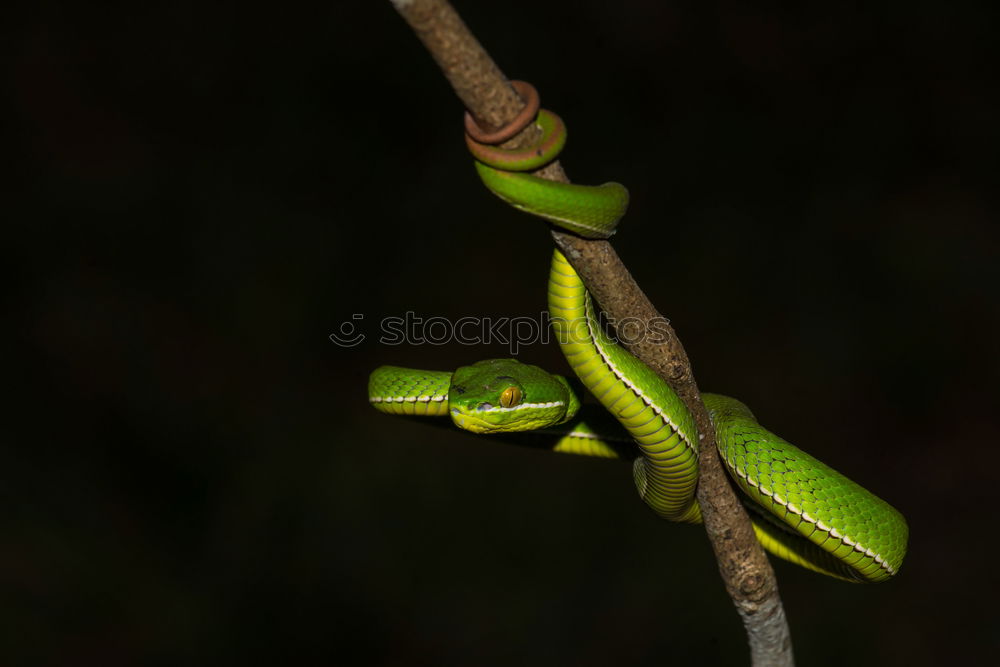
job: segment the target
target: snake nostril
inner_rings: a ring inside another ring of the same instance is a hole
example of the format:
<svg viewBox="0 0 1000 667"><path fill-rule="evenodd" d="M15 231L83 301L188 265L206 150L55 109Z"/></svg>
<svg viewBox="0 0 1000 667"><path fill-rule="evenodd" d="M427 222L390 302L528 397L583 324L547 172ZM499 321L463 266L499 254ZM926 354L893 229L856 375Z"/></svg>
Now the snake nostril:
<svg viewBox="0 0 1000 667"><path fill-rule="evenodd" d="M477 406L477 410L480 411L485 411L493 409L493 405L491 403L485 402L487 403L482 403Z"/></svg>

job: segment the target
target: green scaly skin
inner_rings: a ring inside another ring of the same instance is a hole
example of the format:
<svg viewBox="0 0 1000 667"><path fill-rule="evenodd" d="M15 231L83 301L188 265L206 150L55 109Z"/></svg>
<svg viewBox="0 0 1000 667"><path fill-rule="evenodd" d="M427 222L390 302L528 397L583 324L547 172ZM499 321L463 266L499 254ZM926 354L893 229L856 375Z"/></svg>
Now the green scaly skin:
<svg viewBox="0 0 1000 667"><path fill-rule="evenodd" d="M628 192L620 183L611 182L598 186L584 186L550 181L523 172L537 169L552 161L559 154L565 143L566 133L565 124L553 113L544 109L539 111L538 120L541 136L537 143L521 151L509 151L467 140L467 144L477 160L475 165L481 179L488 189L509 205L587 238L606 238L614 234L616 225L628 207Z"/></svg>
<svg viewBox="0 0 1000 667"><path fill-rule="evenodd" d="M736 484L750 501L755 531L763 546L775 555L821 573L852 581L881 581L898 572L907 543L907 524L899 512L860 486L759 425L744 404L726 396L702 394L716 430L716 440L720 455ZM564 355L582 382L633 437L642 454L634 460L634 476L640 495L655 512L666 519L700 522L700 511L693 495L697 474L696 430L692 416L671 388L629 352L607 338L600 326L584 284L559 251L554 252L549 284L549 308Z"/></svg>
<svg viewBox="0 0 1000 667"><path fill-rule="evenodd" d="M905 554L908 535L906 521L898 511L857 484L760 426L743 403L726 396L702 395L716 429L716 442L722 459L751 511L755 531L763 546L774 555L813 570L848 581L881 582L897 572ZM632 469L639 494L658 515L673 520L696 523L702 518L694 494L698 474L697 451L698 436L693 418L674 391L628 351L609 339L599 325L591 299L579 276L558 250L554 252L549 281L549 309L563 354L581 382L616 419L638 446ZM611 236L627 205L627 193L618 183L592 187L556 183L514 171L526 160L555 159L559 150L532 146L497 160L495 147L479 149L470 141L481 179L491 191L517 208L592 239ZM442 383L449 374L382 367L373 373L368 392L374 407L399 414L451 414L457 426L501 434L513 416L542 429L545 418L523 420L526 410L508 410L484 420L482 413L491 411L504 382L461 383L461 406L449 413L452 396ZM546 429L563 423L569 430L552 449L585 455L619 457L620 447L604 442L585 424L564 413ZM503 375L516 380L526 396L540 380L537 374L518 380L518 366L504 366ZM555 141L549 133L545 145L561 147L565 139ZM491 360L491 372L497 375L497 360Z"/></svg>
<svg viewBox="0 0 1000 667"><path fill-rule="evenodd" d="M450 415L455 425L465 430L482 434L530 431L559 425L573 418L580 407L580 402L564 377L551 374L536 366L526 365L511 359L482 360L469 366L459 368L453 373L414 370L385 365L373 371L369 379L369 401L378 411L414 416L437 416ZM516 403L504 407L501 395L510 388L519 391Z"/></svg>

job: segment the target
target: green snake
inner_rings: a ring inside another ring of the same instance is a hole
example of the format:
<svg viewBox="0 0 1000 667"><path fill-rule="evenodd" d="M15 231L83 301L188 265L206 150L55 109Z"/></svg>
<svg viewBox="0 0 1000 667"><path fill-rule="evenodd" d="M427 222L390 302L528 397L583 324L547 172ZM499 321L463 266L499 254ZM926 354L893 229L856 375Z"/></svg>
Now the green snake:
<svg viewBox="0 0 1000 667"><path fill-rule="evenodd" d="M382 366L369 377L369 402L378 410L393 414L450 417L456 426L475 433L500 434L561 430L552 447L555 451L612 458L633 457L633 478L641 497L659 517L696 524L702 516L694 494L698 476L698 434L692 415L668 384L605 333L583 282L559 250L554 251L548 285L548 306L561 350L580 382L620 424L619 432L609 431L582 405L569 380L511 359L487 360L446 373ZM755 533L765 549L776 556L815 571L847 581L880 582L897 573L905 556L908 534L906 520L892 506L823 463L760 426L744 403L722 395L702 394L715 429L718 452L751 515ZM554 160L565 143L565 124L549 111L531 109L542 139L516 152L478 141L471 130L467 139L483 183L495 194L517 208L591 239L611 236L627 205L627 191L616 182L593 187L555 183L526 173ZM621 447L621 426L635 446Z"/></svg>

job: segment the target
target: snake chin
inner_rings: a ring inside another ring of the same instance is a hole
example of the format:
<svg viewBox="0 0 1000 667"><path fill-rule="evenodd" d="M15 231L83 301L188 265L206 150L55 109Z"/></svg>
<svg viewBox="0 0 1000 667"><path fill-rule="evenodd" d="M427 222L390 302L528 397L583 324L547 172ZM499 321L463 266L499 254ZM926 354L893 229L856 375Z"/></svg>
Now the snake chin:
<svg viewBox="0 0 1000 667"><path fill-rule="evenodd" d="M459 428L478 434L506 433L531 431L551 425L555 421L560 421L551 417L543 419L526 419L510 420L509 413L505 415L476 409L480 414L456 407L452 407L450 412L453 423ZM499 420L497 422L491 421L491 419Z"/></svg>
<svg viewBox="0 0 1000 667"><path fill-rule="evenodd" d="M470 415L463 415L458 410L452 409L452 419L456 426L464 430L479 434L491 433L497 430L494 426L475 418Z"/></svg>
<svg viewBox="0 0 1000 667"><path fill-rule="evenodd" d="M513 430L510 424L498 425L490 422L476 415L463 411L458 408L452 408L451 413L452 419L455 425L460 428L478 434L485 434Z"/></svg>

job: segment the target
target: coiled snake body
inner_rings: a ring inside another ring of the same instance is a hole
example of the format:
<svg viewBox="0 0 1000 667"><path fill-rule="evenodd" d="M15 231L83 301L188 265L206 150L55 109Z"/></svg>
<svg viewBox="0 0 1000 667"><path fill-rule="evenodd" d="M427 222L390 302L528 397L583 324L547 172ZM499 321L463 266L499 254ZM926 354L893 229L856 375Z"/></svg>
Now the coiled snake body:
<svg viewBox="0 0 1000 667"><path fill-rule="evenodd" d="M760 426L745 404L723 395L702 395L714 425L719 453L750 512L758 539L771 554L827 575L850 581L881 582L897 572L905 554L908 535L906 520L889 504L821 462ZM603 333L587 289L558 249L553 253L548 288L548 305L559 346L578 379L626 431L635 443L633 473L641 497L658 515L669 520L696 523L702 519L694 494L698 473L698 441L694 420L676 393L650 369ZM564 426L565 434L553 448L559 451L596 456L618 457L620 449L608 444L604 435L576 416L581 404L566 379L510 359L483 361L451 373L382 366L371 374L368 399L375 408L393 414L449 416L457 426L478 433L506 433ZM565 141L565 127L553 113L541 110L537 119L542 129L541 142L520 151L507 151L469 139L481 178L490 190L515 207L588 237L610 237L627 204L626 190L615 182L594 187L554 183L520 172L536 169L555 158Z"/></svg>

